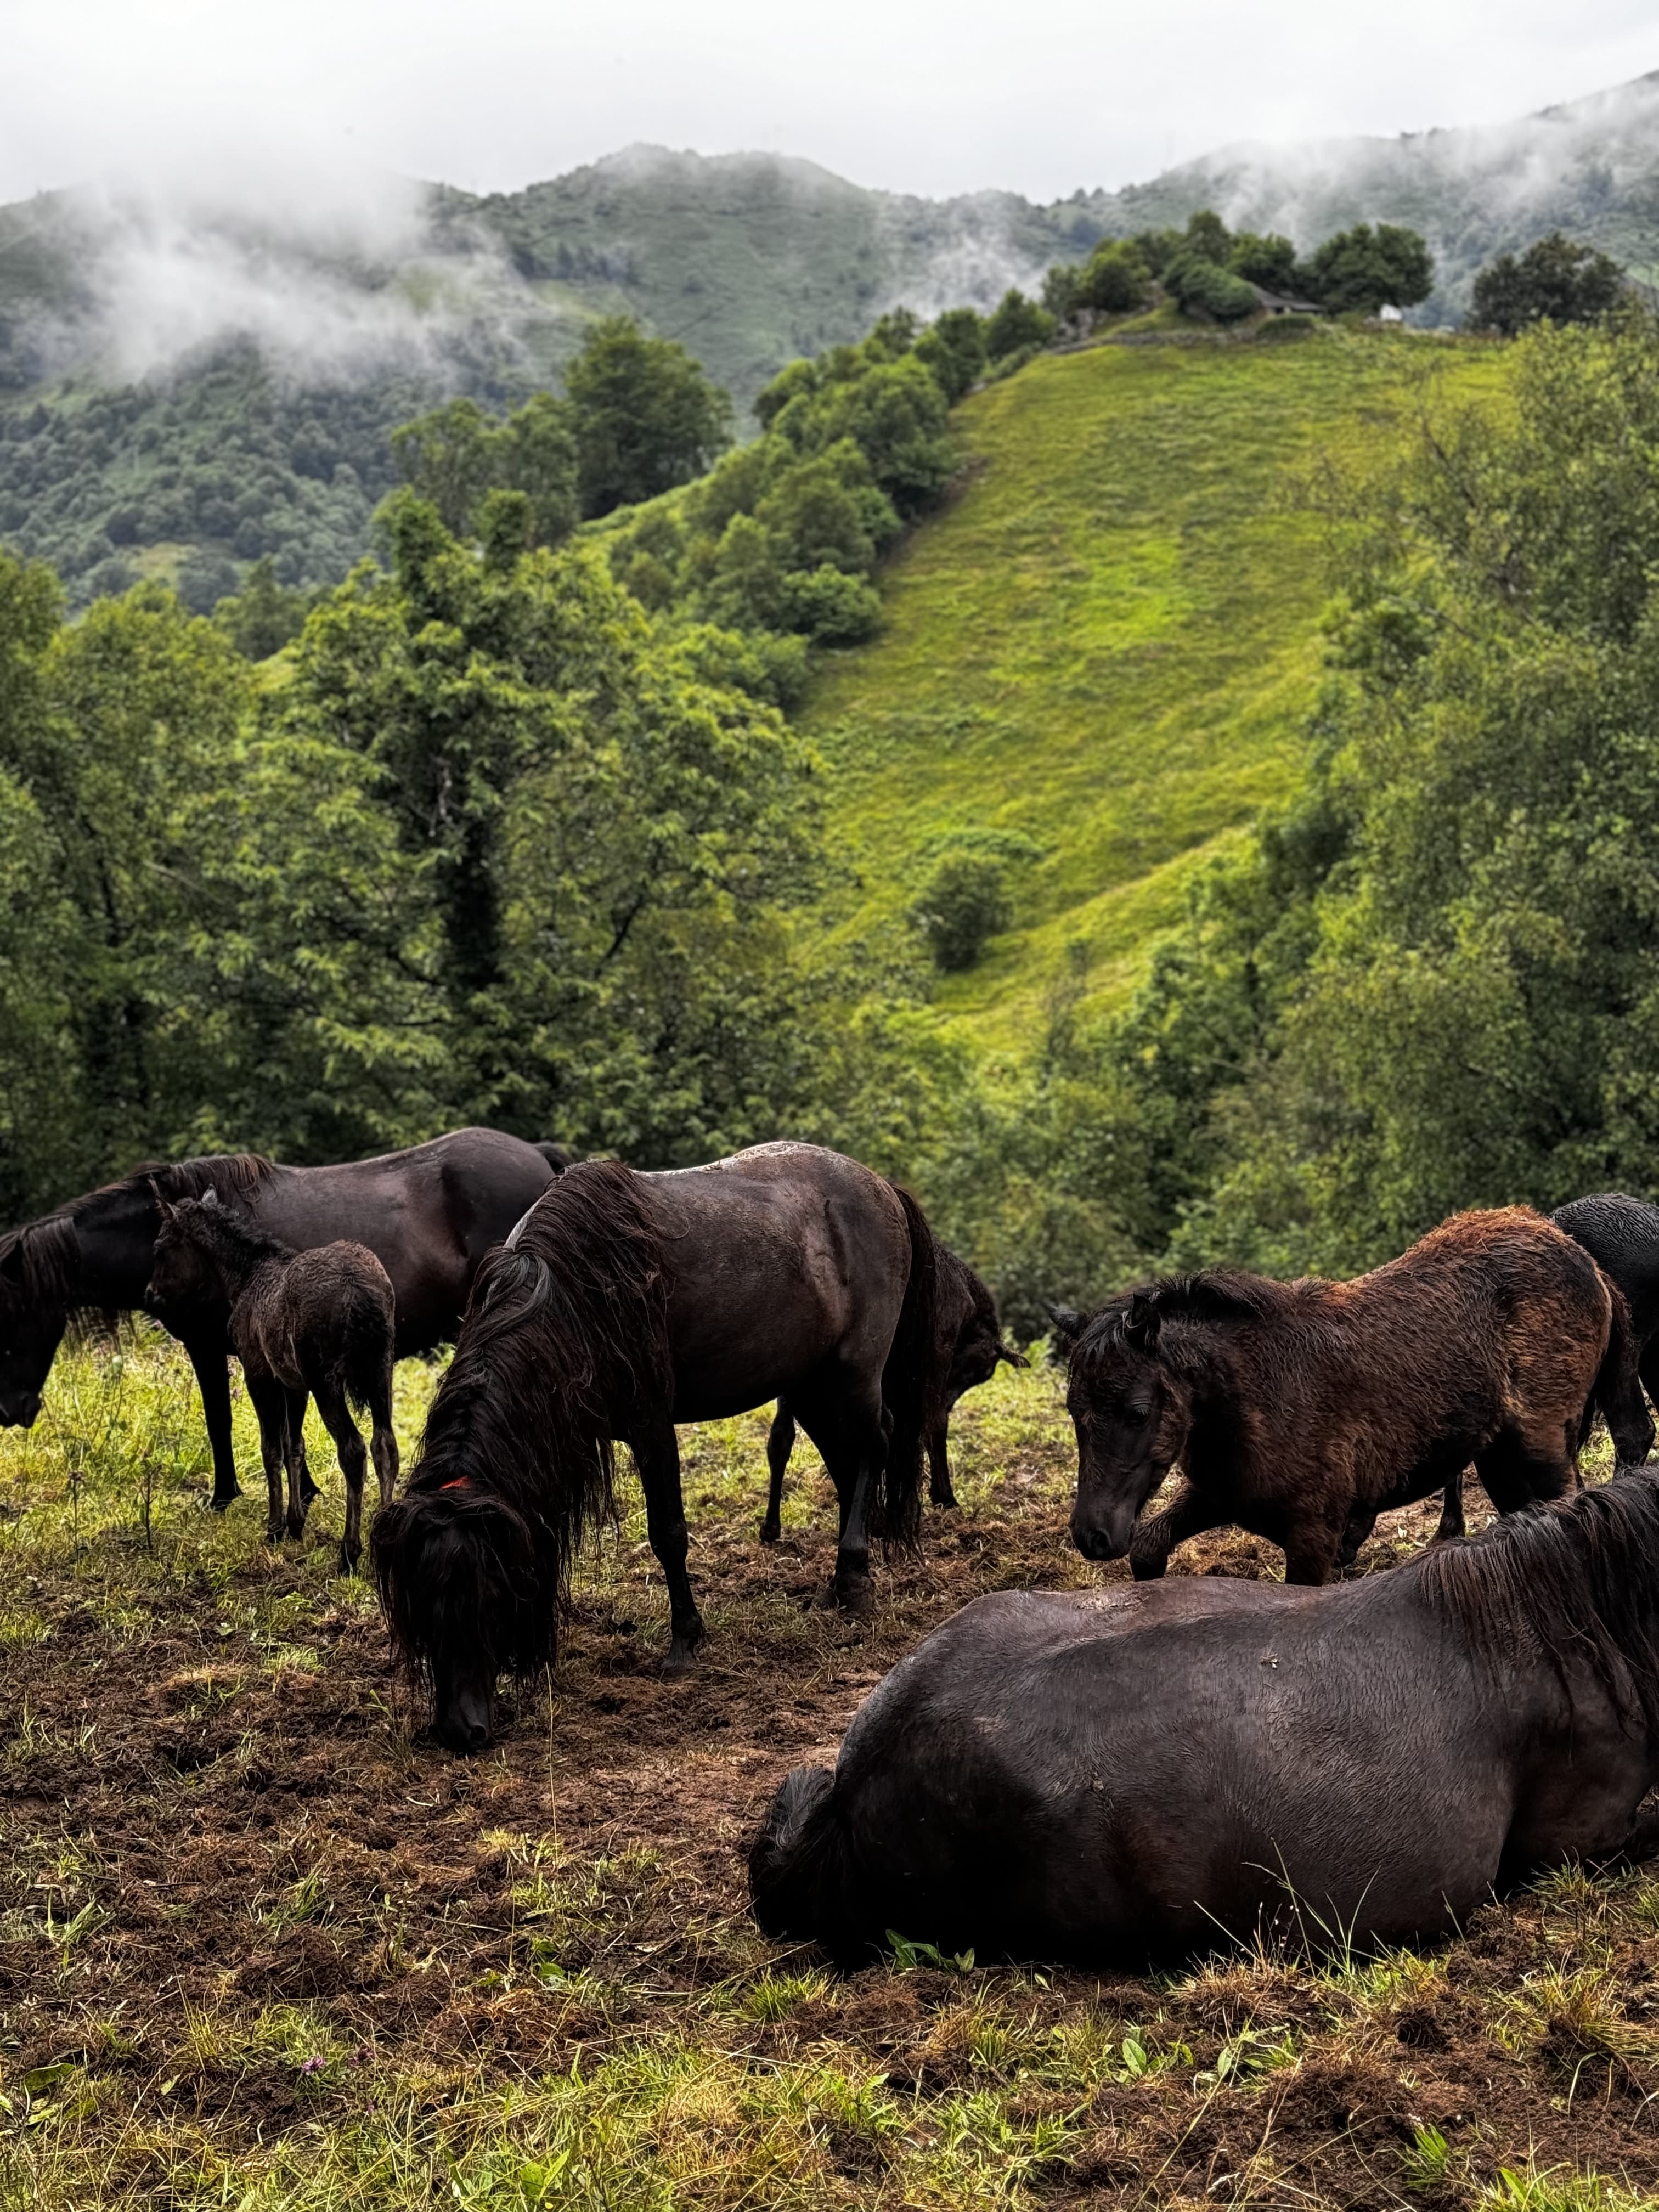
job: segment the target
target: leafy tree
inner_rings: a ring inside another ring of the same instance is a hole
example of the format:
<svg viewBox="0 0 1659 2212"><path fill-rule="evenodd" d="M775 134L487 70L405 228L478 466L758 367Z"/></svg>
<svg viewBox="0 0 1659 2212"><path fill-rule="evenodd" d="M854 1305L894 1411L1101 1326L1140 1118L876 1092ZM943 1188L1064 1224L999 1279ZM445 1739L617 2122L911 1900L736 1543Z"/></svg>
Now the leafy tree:
<svg viewBox="0 0 1659 2212"><path fill-rule="evenodd" d="M581 511L586 516L603 516L619 506L640 503L702 474L731 442L731 403L684 347L668 340L645 337L631 317L614 316L596 322L565 374L574 417Z"/></svg>
<svg viewBox="0 0 1659 2212"><path fill-rule="evenodd" d="M1041 295L1041 303L1045 311L1054 318L1058 325L1072 317L1080 304L1079 294L1082 278L1082 270L1074 264L1058 264L1051 266L1045 274Z"/></svg>
<svg viewBox="0 0 1659 2212"><path fill-rule="evenodd" d="M1528 325L1547 319L1559 324L1591 322L1609 313L1619 302L1624 292L1623 271L1613 258L1555 232L1535 242L1519 257L1505 252L1480 271L1474 280L1470 324L1512 337Z"/></svg>
<svg viewBox="0 0 1659 2212"><path fill-rule="evenodd" d="M1038 303L1027 299L1018 289L1011 287L986 323L985 341L988 357L994 362L1025 348L1044 345L1054 334L1054 318Z"/></svg>
<svg viewBox="0 0 1659 2212"><path fill-rule="evenodd" d="M1197 313L1224 324L1241 320L1255 312L1259 304L1251 286L1213 261L1184 252L1166 264L1161 282L1185 313Z"/></svg>
<svg viewBox="0 0 1659 2212"><path fill-rule="evenodd" d="M1152 274L1144 258L1131 241L1113 241L1097 246L1081 275L1077 291L1078 304L1108 314L1135 312L1149 304L1152 295Z"/></svg>
<svg viewBox="0 0 1659 2212"><path fill-rule="evenodd" d="M1171 228L1158 230L1147 230L1136 234L1130 241L1157 279L1161 279L1167 265L1189 248L1189 242L1183 232Z"/></svg>
<svg viewBox="0 0 1659 2212"><path fill-rule="evenodd" d="M475 400L459 397L394 431L391 441L392 456L404 480L419 498L434 507L446 528L459 536L468 532L475 509L497 480L497 453L495 427Z"/></svg>
<svg viewBox="0 0 1659 2212"><path fill-rule="evenodd" d="M878 591L858 577L827 562L810 572L794 571L782 577L780 610L787 626L821 643L834 645L854 644L872 636L879 621L881 603Z"/></svg>
<svg viewBox="0 0 1659 2212"><path fill-rule="evenodd" d="M1225 267L1229 260L1232 246L1232 237L1223 220L1211 209L1196 210L1189 218L1182 235L1184 251L1194 258Z"/></svg>
<svg viewBox="0 0 1659 2212"><path fill-rule="evenodd" d="M1292 241L1281 234L1243 233L1233 239L1227 263L1231 273L1249 283L1281 294L1294 294L1298 282L1297 252Z"/></svg>
<svg viewBox="0 0 1659 2212"><path fill-rule="evenodd" d="M301 629L309 604L308 593L286 589L276 579L273 560L265 556L248 573L239 592L221 599L212 611L215 625L245 659L253 661L265 660L282 649Z"/></svg>
<svg viewBox="0 0 1659 2212"><path fill-rule="evenodd" d="M1002 861L989 854L973 853L949 854L938 864L913 911L913 918L928 945L937 966L944 972L957 972L975 966L988 939L1008 927L1013 915Z"/></svg>
<svg viewBox="0 0 1659 2212"><path fill-rule="evenodd" d="M437 512L446 528L459 537L478 533L478 518L487 496L498 489L522 493L528 502L525 522L529 544L556 544L568 536L576 520L576 450L570 406L542 392L497 424L470 398L459 398L394 431L390 444L403 481Z"/></svg>
<svg viewBox="0 0 1659 2212"><path fill-rule="evenodd" d="M1307 272L1314 299L1333 313L1376 313L1386 304L1405 308L1425 301L1433 288L1433 260L1423 239L1414 231L1389 224L1361 225L1328 238L1313 253Z"/></svg>
<svg viewBox="0 0 1659 2212"><path fill-rule="evenodd" d="M934 376L950 404L959 401L982 374L987 362L984 320L974 309L965 307L945 311L917 337L913 351Z"/></svg>

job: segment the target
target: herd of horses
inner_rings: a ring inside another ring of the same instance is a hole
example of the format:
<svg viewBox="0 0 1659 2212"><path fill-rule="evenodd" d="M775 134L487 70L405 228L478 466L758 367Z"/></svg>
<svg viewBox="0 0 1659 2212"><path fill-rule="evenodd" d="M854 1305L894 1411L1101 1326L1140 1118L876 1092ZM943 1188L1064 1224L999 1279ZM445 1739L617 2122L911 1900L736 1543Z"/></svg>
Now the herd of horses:
<svg viewBox="0 0 1659 2212"><path fill-rule="evenodd" d="M1638 1809L1659 1773L1659 1478L1642 1471L1655 1439L1644 1391L1659 1385L1659 1209L1611 1194L1543 1216L1521 1206L1459 1215L1355 1281L1288 1283L1222 1268L1140 1286L1088 1315L1051 1308L1079 1457L1071 1537L1087 1559L1129 1559L1133 1579L1086 1593L1006 1592L971 1603L892 1670L855 1716L836 1765L788 1775L750 1851L750 1897L763 1928L855 1959L890 1933L1008 1955L1133 1964L1275 1929L1312 1942L1399 1943L1443 1931L1495 1887L1547 1863L1659 1849L1659 1822ZM491 1741L498 1681L551 1665L572 1563L586 1532L613 1512L617 1443L636 1468L670 1602L669 1672L689 1668L705 1634L690 1577L676 1427L775 1404L764 1540L777 1539L782 1479L798 1430L817 1446L839 1501L838 1546L826 1601L867 1611L872 1542L915 1542L926 1465L934 1502L951 1504L946 1426L956 1400L1021 1354L1004 1342L991 1292L933 1234L913 1196L854 1160L818 1146L779 1142L692 1169L649 1174L473 1128L367 1163L301 1170L240 1154L149 1166L0 1238L0 1424L32 1423L65 1329L143 1306L184 1344L203 1391L219 1508L236 1497L227 1366L234 1350L258 1419L272 1540L302 1533L312 1493L301 1427L310 1398L336 1443L348 1491L342 1565L357 1565L366 1466L380 1487L368 1552L398 1654L430 1686L437 1735L461 1753ZM1283 1547L1285 1583L1163 1575L1176 1545L1228 1523ZM390 1410L393 1358L455 1342L402 1491ZM1381 1513L1443 1492L1439 1543L1388 1572L1341 1580ZM1579 1455L1599 1413L1614 1441L1619 1480L1573 1494ZM1472 1465L1502 1518L1463 1540L1462 1483ZM1178 1467L1171 1504L1143 1510Z"/></svg>

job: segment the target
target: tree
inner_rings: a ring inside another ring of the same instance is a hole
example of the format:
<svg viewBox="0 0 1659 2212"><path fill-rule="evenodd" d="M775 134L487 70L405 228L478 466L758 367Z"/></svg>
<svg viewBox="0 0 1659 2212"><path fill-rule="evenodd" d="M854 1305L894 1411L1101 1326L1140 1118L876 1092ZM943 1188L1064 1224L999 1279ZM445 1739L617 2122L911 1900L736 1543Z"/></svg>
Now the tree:
<svg viewBox="0 0 1659 2212"><path fill-rule="evenodd" d="M1013 915L1001 861L988 854L958 853L946 855L938 865L913 910L913 919L930 947L936 965L944 972L958 972L975 966L988 938L1008 927Z"/></svg>
<svg viewBox="0 0 1659 2212"><path fill-rule="evenodd" d="M1183 236L1184 251L1194 257L1225 267L1233 245L1231 234L1220 217L1212 209L1196 210L1189 218Z"/></svg>
<svg viewBox="0 0 1659 2212"><path fill-rule="evenodd" d="M672 341L645 337L631 317L603 318L590 329L580 352L566 370L566 386L573 409L581 512L589 518L606 514L619 506L640 503L703 473L731 441L731 402L684 348Z"/></svg>
<svg viewBox="0 0 1659 2212"><path fill-rule="evenodd" d="M1186 252L1166 264L1161 282L1185 313L1198 313L1223 324L1240 321L1256 311L1259 303L1251 286L1216 263Z"/></svg>
<svg viewBox="0 0 1659 2212"><path fill-rule="evenodd" d="M1018 289L1011 287L985 324L985 346L989 359L994 362L1026 348L1045 345L1054 331L1054 319L1039 304L1028 299Z"/></svg>
<svg viewBox="0 0 1659 2212"><path fill-rule="evenodd" d="M526 523L528 543L550 545L562 542L576 522L576 449L570 406L548 392L538 392L501 422L496 424L470 398L457 398L392 432L393 459L410 489L435 509L447 529L459 537L477 534L480 511L492 491L522 492L528 502Z"/></svg>
<svg viewBox="0 0 1659 2212"><path fill-rule="evenodd" d="M1232 273L1247 282L1281 294L1293 293L1297 283L1297 252L1293 241L1279 234L1261 234L1244 233L1234 237L1227 264Z"/></svg>
<svg viewBox="0 0 1659 2212"><path fill-rule="evenodd" d="M1623 270L1613 258L1557 231L1535 242L1519 257L1505 252L1478 274L1474 283L1471 325L1512 337L1528 325L1547 319L1558 324L1592 322L1610 312L1619 302L1624 289Z"/></svg>
<svg viewBox="0 0 1659 2212"><path fill-rule="evenodd" d="M1422 237L1413 231L1389 224L1361 225L1328 238L1313 253L1307 275L1315 299L1332 313L1376 313L1386 304L1404 309L1426 300L1433 288L1434 262Z"/></svg>
<svg viewBox="0 0 1659 2212"><path fill-rule="evenodd" d="M249 571L239 592L220 600L213 611L214 623L245 659L256 662L269 659L295 636L302 627L309 603L307 593L286 588L277 580L273 560L265 556Z"/></svg>
<svg viewBox="0 0 1659 2212"><path fill-rule="evenodd" d="M1112 241L1097 246L1080 276L1077 294L1078 304L1107 314L1136 312L1150 304L1152 295L1152 272L1137 248L1130 241Z"/></svg>
<svg viewBox="0 0 1659 2212"><path fill-rule="evenodd" d="M917 338L915 347L915 356L929 368L952 405L962 398L982 374L987 361L984 319L971 307L946 310Z"/></svg>

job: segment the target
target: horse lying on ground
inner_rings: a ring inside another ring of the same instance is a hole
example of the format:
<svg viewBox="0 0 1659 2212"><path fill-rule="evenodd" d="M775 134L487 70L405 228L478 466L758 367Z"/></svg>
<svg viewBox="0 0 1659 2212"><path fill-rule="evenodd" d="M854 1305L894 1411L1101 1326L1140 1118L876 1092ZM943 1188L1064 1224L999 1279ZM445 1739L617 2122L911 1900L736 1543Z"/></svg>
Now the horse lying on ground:
<svg viewBox="0 0 1659 2212"><path fill-rule="evenodd" d="M391 1503L399 1462L392 1413L396 1305L392 1281L375 1254L359 1243L339 1241L296 1254L210 1191L202 1200L161 1201L150 1291L157 1304L190 1303L206 1287L229 1307L228 1333L258 1419L269 1498L269 1536L274 1542L283 1534L283 1473L288 1472L287 1534L302 1535L307 1506L297 1432L290 1421L290 1406L311 1395L337 1448L348 1494L340 1561L348 1572L359 1564L365 1452L351 1408L366 1410L372 1419L372 1452L382 1508Z"/></svg>
<svg viewBox="0 0 1659 2212"><path fill-rule="evenodd" d="M370 1550L395 1645L433 1684L438 1734L459 1751L489 1742L498 1674L532 1674L555 1659L558 1604L583 1530L612 1510L613 1438L629 1445L645 1493L649 1540L666 1579L672 1617L668 1670L684 1669L705 1634L685 1566L688 1546L675 1425L726 1417L784 1396L823 1456L839 1495L840 1540L830 1595L854 1611L870 1604L869 1528L875 1512L888 1539L911 1540L919 1515L921 1450L943 1382L934 1349L935 1245L915 1200L858 1163L813 1146L776 1143L694 1170L638 1175L615 1163L589 1162L569 1169L480 1270L453 1360L432 1404L420 1457L402 1498L374 1521Z"/></svg>
<svg viewBox="0 0 1659 2212"><path fill-rule="evenodd" d="M1068 1397L1080 1458L1071 1534L1085 1558L1109 1560L1128 1552L1137 1577L1162 1575L1173 1547L1206 1528L1236 1523L1284 1547L1287 1582L1323 1583L1352 1561L1378 1514L1445 1488L1472 1461L1499 1512L1562 1492L1573 1475L1590 1395L1600 1394L1622 1460L1644 1460L1655 1433L1641 1395L1625 1302L1579 1244L1528 1208L1457 1215L1395 1260L1352 1282L1283 1282L1223 1269L1165 1281L1118 1298L1091 1317L1055 1316L1072 1337ZM1136 1514L1178 1461L1185 1478L1171 1504L1136 1528Z"/></svg>
<svg viewBox="0 0 1659 2212"><path fill-rule="evenodd" d="M1659 1776L1659 1484L1638 1475L1525 1512L1468 1542L1433 1547L1395 1570L1320 1589L1202 1577L1079 1594L1005 1592L975 1600L887 1674L853 1720L835 1770L797 1768L780 1789L749 1859L755 1914L773 1937L815 1940L850 1964L888 1933L988 1955L1134 1967L1256 1937L1359 1948L1420 1942L1449 1932L1492 1891L1556 1863L1659 1850L1659 1823L1636 1810Z"/></svg>
<svg viewBox="0 0 1659 2212"><path fill-rule="evenodd" d="M490 1129L467 1128L374 1159L337 1166L291 1169L252 1154L216 1155L138 1171L0 1238L0 1425L31 1425L64 1329L83 1316L141 1309L150 1277L159 1201L204 1196L209 1190L245 1205L257 1223L297 1250L347 1237L374 1249L392 1279L398 1303L398 1357L426 1352L453 1338L477 1265L560 1171L563 1154ZM232 1445L226 1304L215 1297L157 1316L185 1346L200 1386L214 1464L213 1505L222 1510L239 1492ZM302 1431L304 1397L289 1407L292 1432Z"/></svg>
<svg viewBox="0 0 1659 2212"><path fill-rule="evenodd" d="M957 1503L951 1480L948 1455L948 1418L963 1395L988 1381L999 1363L1025 1367L1025 1356L1004 1343L993 1293L974 1271L948 1247L937 1243L935 1354L946 1369L943 1393L924 1441L929 1471L929 1500L937 1506L953 1509ZM798 1429L787 1400L780 1401L766 1446L770 1477L767 1508L759 1534L763 1543L779 1541L783 1484Z"/></svg>

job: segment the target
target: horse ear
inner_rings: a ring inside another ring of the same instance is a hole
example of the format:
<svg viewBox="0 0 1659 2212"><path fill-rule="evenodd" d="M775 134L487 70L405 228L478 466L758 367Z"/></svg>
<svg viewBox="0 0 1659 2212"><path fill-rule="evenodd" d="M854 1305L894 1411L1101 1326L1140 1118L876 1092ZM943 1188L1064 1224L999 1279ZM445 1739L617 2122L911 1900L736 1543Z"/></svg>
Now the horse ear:
<svg viewBox="0 0 1659 2212"><path fill-rule="evenodd" d="M1044 1301L1044 1310L1049 1317L1056 1340L1063 1345L1069 1346L1075 1344L1086 1326L1088 1316L1076 1310L1060 1306Z"/></svg>
<svg viewBox="0 0 1659 2212"><path fill-rule="evenodd" d="M220 1202L217 1189L210 1185L203 1194L200 1203L205 1208L218 1209Z"/></svg>
<svg viewBox="0 0 1659 2212"><path fill-rule="evenodd" d="M1135 1348L1150 1352L1155 1346L1159 1330L1160 1316L1154 1298L1145 1291L1135 1291L1132 1296L1122 1325L1123 1341Z"/></svg>

